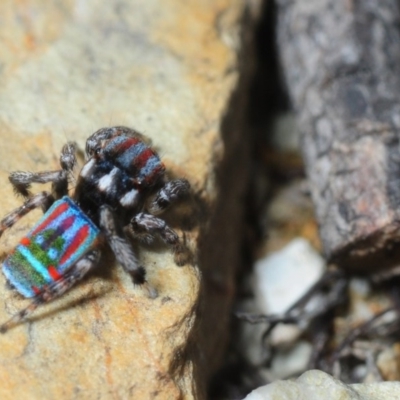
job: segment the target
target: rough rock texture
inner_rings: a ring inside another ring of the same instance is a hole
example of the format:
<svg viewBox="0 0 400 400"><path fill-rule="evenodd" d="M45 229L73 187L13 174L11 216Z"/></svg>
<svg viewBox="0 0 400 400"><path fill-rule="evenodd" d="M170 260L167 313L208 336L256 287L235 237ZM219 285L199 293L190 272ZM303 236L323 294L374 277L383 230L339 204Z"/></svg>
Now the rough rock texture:
<svg viewBox="0 0 400 400"><path fill-rule="evenodd" d="M298 124L301 135L302 146L325 254L329 260L346 267L361 270L399 265L400 253L399 207L400 203L399 169L400 108L398 95L400 87L400 28L400 7L396 0L373 1L319 0L278 1L278 46L289 93L298 115Z"/></svg>
<svg viewBox="0 0 400 400"><path fill-rule="evenodd" d="M313 370L305 373L294 381L278 381L257 389L248 395L244 400L317 400L329 398L331 400L394 400L399 398L400 388L400 382L389 382L365 384L353 384L347 385L333 378L329 375L321 371Z"/></svg>
<svg viewBox="0 0 400 400"><path fill-rule="evenodd" d="M0 213L4 214L22 202L13 195L7 180L9 171L56 169L61 146L67 139L76 141L82 147L87 136L100 127L119 124L134 127L151 138L173 176L186 176L194 188L194 206L183 208L183 218L172 219L175 229L185 228L188 245L197 253L200 233L201 252L197 263L177 268L170 252L163 247L140 249L139 255L148 272L148 280L158 289L159 297L153 301L139 288L133 286L129 278L108 254L97 271L61 299L37 311L31 321L17 327L0 337L0 399L61 399L81 398L90 399L150 399L203 398L207 379L219 364L227 341L228 313L234 291L234 271L238 262L242 200L245 187L247 152L242 136L247 84L251 62L248 43L260 1L222 0L179 1L169 0L54 1L29 0L22 2L3 1L0 5L0 66L0 187L2 198ZM40 214L34 211L0 239L0 253L2 259ZM28 303L10 290L0 290L0 319L4 320ZM0 273L0 288L5 286L5 278Z"/></svg>

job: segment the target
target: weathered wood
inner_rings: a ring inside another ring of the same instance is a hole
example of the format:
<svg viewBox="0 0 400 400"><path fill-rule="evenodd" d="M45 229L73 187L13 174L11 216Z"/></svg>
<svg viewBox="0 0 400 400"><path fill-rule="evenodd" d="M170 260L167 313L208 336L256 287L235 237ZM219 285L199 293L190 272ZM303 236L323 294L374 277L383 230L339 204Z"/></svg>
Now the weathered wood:
<svg viewBox="0 0 400 400"><path fill-rule="evenodd" d="M350 268L363 269L389 267L400 262L400 162L399 145L400 123L400 17L398 1L392 0L277 0L278 48L289 93L298 115L298 124L301 135L302 147L325 252L329 260Z"/></svg>

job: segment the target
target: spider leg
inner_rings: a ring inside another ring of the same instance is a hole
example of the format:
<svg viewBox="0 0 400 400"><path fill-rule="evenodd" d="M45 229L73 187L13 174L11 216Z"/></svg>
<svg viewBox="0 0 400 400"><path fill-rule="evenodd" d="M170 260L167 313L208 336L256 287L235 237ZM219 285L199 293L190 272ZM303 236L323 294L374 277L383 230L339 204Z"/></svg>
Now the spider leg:
<svg viewBox="0 0 400 400"><path fill-rule="evenodd" d="M154 198L147 207L149 213L154 215L158 215L167 209L171 204L189 193L190 187L189 182L185 179L179 179L166 182L163 187L159 190Z"/></svg>
<svg viewBox="0 0 400 400"><path fill-rule="evenodd" d="M23 205L17 208L6 216L0 221L0 238L6 229L11 227L20 219L34 209L40 207L46 209L51 206L54 200L53 196L49 193L45 191L37 194L25 201Z"/></svg>
<svg viewBox="0 0 400 400"><path fill-rule="evenodd" d="M128 274L132 277L132 279L135 284L144 285L147 290L148 290L150 297L156 297L157 295L156 291L147 282L145 277L146 271L139 263L130 243L127 240L123 231L116 222L112 210L107 206L102 206L100 209L100 226L117 260Z"/></svg>
<svg viewBox="0 0 400 400"><path fill-rule="evenodd" d="M24 198L29 198L33 196L29 189L32 183L52 183L52 190L56 198L60 198L68 193L68 178L71 174L76 163L76 144L69 142L63 146L60 157L60 161L61 169L54 171L47 171L35 173L24 171L17 171L10 173L9 180L17 194L21 194Z"/></svg>
<svg viewBox="0 0 400 400"><path fill-rule="evenodd" d="M128 225L128 229L134 237L140 241L150 243L154 240L154 239L157 234L164 242L172 247L176 264L183 265L188 262L188 252L185 246L181 242L176 232L167 225L165 221L150 214L140 213L134 216Z"/></svg>
<svg viewBox="0 0 400 400"><path fill-rule="evenodd" d="M88 252L64 273L62 277L50 284L46 286L34 297L32 302L25 308L15 314L6 322L0 325L0 333L4 333L11 328L23 320L41 305L50 302L63 294L76 284L79 281L95 266L96 266L100 257L100 250L96 249Z"/></svg>

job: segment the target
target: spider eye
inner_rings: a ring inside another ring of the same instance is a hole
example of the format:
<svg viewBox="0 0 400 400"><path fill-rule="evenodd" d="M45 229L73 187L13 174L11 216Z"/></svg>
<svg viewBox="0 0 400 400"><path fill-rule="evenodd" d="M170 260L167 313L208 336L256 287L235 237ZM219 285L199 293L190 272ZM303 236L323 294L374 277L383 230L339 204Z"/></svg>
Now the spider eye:
<svg viewBox="0 0 400 400"><path fill-rule="evenodd" d="M93 146L87 145L86 147L86 151L87 159L91 158L92 157L98 157L102 154L102 150L103 150L101 146Z"/></svg>

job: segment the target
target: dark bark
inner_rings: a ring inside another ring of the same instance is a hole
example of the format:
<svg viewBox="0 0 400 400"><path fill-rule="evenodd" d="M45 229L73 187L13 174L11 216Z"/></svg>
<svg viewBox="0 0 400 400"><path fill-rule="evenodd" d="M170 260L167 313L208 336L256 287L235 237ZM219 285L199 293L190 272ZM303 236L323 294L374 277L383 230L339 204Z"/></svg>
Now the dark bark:
<svg viewBox="0 0 400 400"><path fill-rule="evenodd" d="M283 71L290 96L297 114L303 152L325 252L329 260L345 267L361 270L388 267L400 263L400 160L399 145L400 123L400 20L398 0L277 0L278 26L278 45Z"/></svg>

